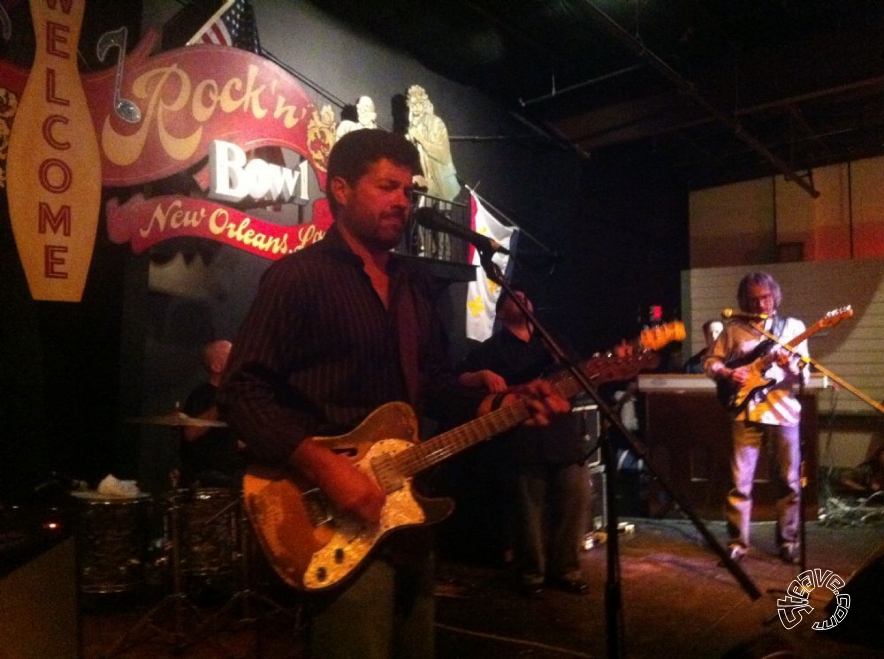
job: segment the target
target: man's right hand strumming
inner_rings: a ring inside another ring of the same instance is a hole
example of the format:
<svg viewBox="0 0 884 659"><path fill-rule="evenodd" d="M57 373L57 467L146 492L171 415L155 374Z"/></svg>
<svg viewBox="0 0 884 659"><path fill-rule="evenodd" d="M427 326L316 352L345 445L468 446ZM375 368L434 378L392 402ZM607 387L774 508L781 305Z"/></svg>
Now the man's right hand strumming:
<svg viewBox="0 0 884 659"><path fill-rule="evenodd" d="M301 442L291 456L291 464L313 481L340 511L354 515L370 523L379 523L386 496L378 485L366 474L355 466L345 457L308 438Z"/></svg>

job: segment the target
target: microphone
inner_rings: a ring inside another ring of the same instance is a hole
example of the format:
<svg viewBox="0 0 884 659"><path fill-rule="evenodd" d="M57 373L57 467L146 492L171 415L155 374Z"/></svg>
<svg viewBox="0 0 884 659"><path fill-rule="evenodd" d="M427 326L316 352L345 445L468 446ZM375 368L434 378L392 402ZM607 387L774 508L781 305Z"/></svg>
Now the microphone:
<svg viewBox="0 0 884 659"><path fill-rule="evenodd" d="M444 233L463 239L477 248L479 252L484 254L488 252L509 255L510 252L496 241L488 237L454 222L435 209L428 207L422 207L413 212L413 218L416 223L426 228Z"/></svg>
<svg viewBox="0 0 884 659"><path fill-rule="evenodd" d="M767 314L760 313L758 314L740 311L729 308L724 308L721 313L722 318L728 319L731 318L741 318L757 320L765 320L771 317Z"/></svg>

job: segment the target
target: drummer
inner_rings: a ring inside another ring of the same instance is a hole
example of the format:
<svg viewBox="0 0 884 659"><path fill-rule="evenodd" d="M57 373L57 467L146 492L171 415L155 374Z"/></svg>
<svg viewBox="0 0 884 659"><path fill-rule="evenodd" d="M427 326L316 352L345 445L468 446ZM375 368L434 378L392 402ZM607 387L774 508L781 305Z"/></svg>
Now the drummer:
<svg viewBox="0 0 884 659"><path fill-rule="evenodd" d="M239 488L244 465L237 441L227 426L201 425L194 424L181 426L179 486L184 487L224 487ZM203 347L202 359L207 375L207 380L195 388L188 396L182 410L187 416L208 421L219 421L216 403L216 393L233 344L226 340L216 340Z"/></svg>

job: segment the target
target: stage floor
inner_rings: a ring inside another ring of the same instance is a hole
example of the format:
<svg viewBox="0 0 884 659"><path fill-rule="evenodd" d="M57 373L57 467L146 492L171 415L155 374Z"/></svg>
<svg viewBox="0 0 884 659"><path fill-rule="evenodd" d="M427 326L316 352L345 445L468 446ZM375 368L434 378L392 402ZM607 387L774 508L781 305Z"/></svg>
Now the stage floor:
<svg viewBox="0 0 884 659"><path fill-rule="evenodd" d="M632 529L619 536L619 567L622 602L621 657L752 657L785 656L833 658L882 656L884 613L880 592L883 559L871 560L884 549L884 515L873 515L864 520L845 518L828 525L815 520L807 524L807 567L836 573L854 589L851 606L840 625L825 632L811 628L831 615L824 609L834 595L825 587L816 587L808 598L813 611L790 630L779 621L777 605L799 569L780 562L775 554L773 522L753 523L755 546L740 566L762 596L752 600L688 520L623 519ZM514 590L510 570L504 563L490 564L441 555L437 568L437 658L460 659L467 657L529 657L536 659L607 656L611 644L605 595L609 559L606 543L583 552L583 567L591 589L585 597L546 589L537 598L527 599ZM285 592L266 586L259 588L246 617L222 587L207 598L206 591L194 596L195 608L181 606L179 623L162 614L152 618L153 625L142 624L158 596L90 596L84 603L81 621L83 659L99 659L114 650L114 656L141 659L163 657L266 657L276 659L304 657L302 607ZM708 522L714 537L723 538L723 522ZM176 610L167 599L159 614ZM849 625L863 620L862 634Z"/></svg>

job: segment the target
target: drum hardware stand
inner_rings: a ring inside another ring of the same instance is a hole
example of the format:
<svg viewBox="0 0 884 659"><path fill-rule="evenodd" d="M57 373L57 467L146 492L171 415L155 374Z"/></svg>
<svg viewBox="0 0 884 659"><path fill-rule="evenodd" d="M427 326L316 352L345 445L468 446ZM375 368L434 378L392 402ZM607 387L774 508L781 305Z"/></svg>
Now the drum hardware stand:
<svg viewBox="0 0 884 659"><path fill-rule="evenodd" d="M184 592L181 562L181 541L180 536L179 503L173 499L170 509L171 543L173 578L173 592L164 598L136 622L134 626L124 634L104 656L110 658L130 648L138 643L137 637L142 630L150 629L173 647L173 654L178 654L198 640L194 635L188 634L185 630L185 619L189 618L197 623L190 626L199 632L204 626L204 618L198 608ZM170 610L173 618L173 627L171 631L156 622L165 616ZM216 642L220 651L227 657L231 656L228 650ZM177 483L177 478L173 477L173 484ZM173 486L173 492L178 490Z"/></svg>
<svg viewBox="0 0 884 659"><path fill-rule="evenodd" d="M256 657L263 657L262 646L261 622L269 615L282 614L293 619L295 629L300 628L299 610L291 611L269 597L261 593L253 587L255 582L253 565L254 540L248 519L241 513L236 515L239 547L236 557L239 568L237 578L239 588L221 608L205 621L204 626L211 633L221 628L221 622L239 605L240 616L236 619L239 624L254 624L256 640ZM209 523L213 520L239 506L239 500L235 500L225 506L204 523ZM263 615L257 612L257 606L265 607L270 612Z"/></svg>

